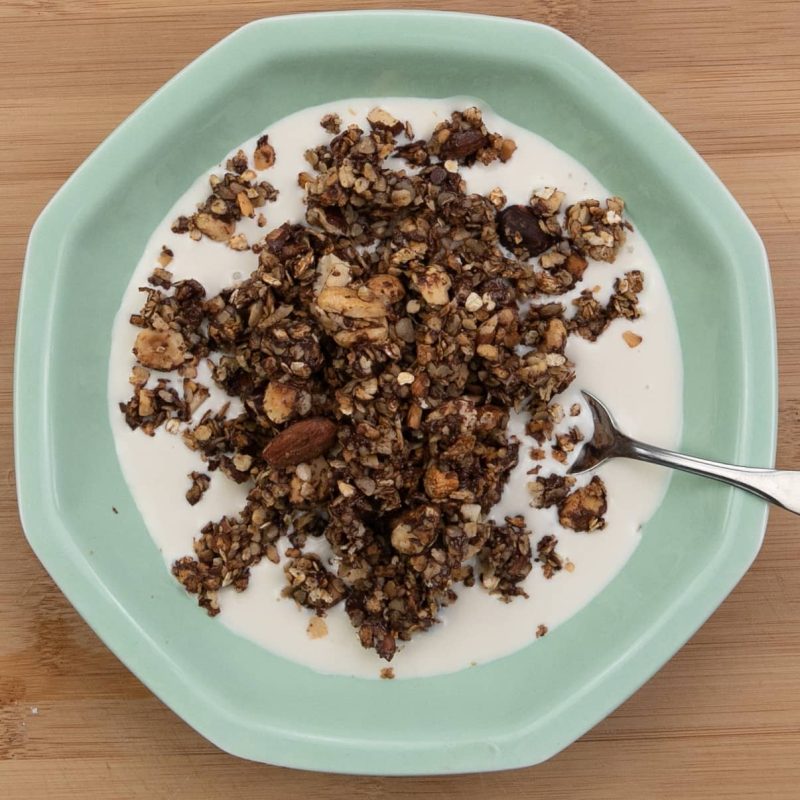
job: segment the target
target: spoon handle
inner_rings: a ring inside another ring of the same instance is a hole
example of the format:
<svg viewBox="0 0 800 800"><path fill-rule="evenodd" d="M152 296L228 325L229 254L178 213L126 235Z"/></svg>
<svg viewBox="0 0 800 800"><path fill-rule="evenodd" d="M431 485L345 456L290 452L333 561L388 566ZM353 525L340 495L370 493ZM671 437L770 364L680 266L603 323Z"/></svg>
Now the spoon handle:
<svg viewBox="0 0 800 800"><path fill-rule="evenodd" d="M795 514L800 514L800 472L733 466L696 457L681 454L648 444L628 439L622 456L674 468L720 481L748 491Z"/></svg>

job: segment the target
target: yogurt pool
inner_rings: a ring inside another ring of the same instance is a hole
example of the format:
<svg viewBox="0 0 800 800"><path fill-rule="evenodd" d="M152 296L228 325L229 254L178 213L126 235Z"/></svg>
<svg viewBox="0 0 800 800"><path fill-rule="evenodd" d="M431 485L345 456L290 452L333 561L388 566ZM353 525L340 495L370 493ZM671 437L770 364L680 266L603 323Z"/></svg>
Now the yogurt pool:
<svg viewBox="0 0 800 800"><path fill-rule="evenodd" d="M559 527L556 509L530 508L529 471L540 465L542 474L563 474L567 466L547 455L544 461L533 461L528 453L535 442L525 435L523 416L513 414L508 429L521 440L520 459L491 515L500 523L506 515L523 513L535 541L545 534L555 534L566 568L548 580L536 564L522 585L529 597L502 602L479 586L457 589L458 601L442 610L439 624L403 643L390 664L397 678L426 676L455 671L504 656L533 642L541 625L552 631L588 603L622 568L640 541L642 526L658 508L667 487L670 472L639 463L615 461L598 470L609 494L605 529L587 535ZM168 267L175 279L194 278L204 285L208 298L249 275L256 266L253 252L235 250L205 237L198 241L171 232L171 224L179 215L190 213L208 196L208 174L219 166L203 173L177 201L151 235L125 293L113 326L108 387L109 415L121 468L146 526L169 569L174 560L192 553L192 540L208 521L235 514L243 507L249 485L238 485L217 471L201 501L192 507L184 500L189 473L206 469L199 455L161 427L150 437L129 429L117 405L131 394L132 349L138 330L128 320L143 305L141 293L164 245L175 254ZM558 400L566 410L579 401L581 388L592 391L611 408L624 430L634 436L668 448L678 445L682 416L682 364L675 318L661 270L639 230L630 233L613 264L591 261L580 285L557 300L567 303L585 287L600 287L595 295L605 303L615 279L636 268L645 274L645 288L640 296L641 318L634 322L617 318L595 343L571 335L565 353L576 366L576 378ZM358 98L306 109L274 123L240 147L249 154L264 131L277 154L276 164L262 174L280 193L263 210L269 221L264 229L245 217L237 227L251 244L285 221L302 222L305 210L297 174L309 169L302 153L331 139L319 125L322 115L337 112L345 126L353 121L362 125L369 110L379 105L401 120L410 120L417 138L424 138L454 110L479 105L487 127L515 140L518 149L507 163L477 164L461 171L470 192L485 194L500 186L511 203L527 203L533 189L553 185L566 193L564 206L585 198L605 199L613 194L582 165L548 141L500 117L474 99ZM324 672L376 678L384 664L373 651L362 648L341 602L326 614L327 635L309 634L313 613L280 594L285 585L284 566L264 559L252 569L247 591L221 590L217 622L283 657ZM228 399L202 369L197 379L212 389L210 399L196 411L194 419ZM585 410L556 426L559 433L576 424L589 439L592 425ZM328 565L332 554L325 538L309 539L304 552L317 552ZM631 348L622 334L632 329L642 340ZM288 546L284 537L277 548L282 552Z"/></svg>

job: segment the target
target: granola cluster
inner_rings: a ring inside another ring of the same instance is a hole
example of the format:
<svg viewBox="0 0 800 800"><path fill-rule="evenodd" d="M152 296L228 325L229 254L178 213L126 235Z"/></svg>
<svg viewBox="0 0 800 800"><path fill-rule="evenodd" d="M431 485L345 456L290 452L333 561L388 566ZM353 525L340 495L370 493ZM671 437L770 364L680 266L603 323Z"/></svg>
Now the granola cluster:
<svg viewBox="0 0 800 800"><path fill-rule="evenodd" d="M277 190L267 181L257 181L257 173L249 167L247 155L240 149L227 163L227 170L223 176L212 175L209 180L211 192L207 198L190 217L180 216L172 225L173 233L188 233L192 239L198 240L204 236L215 241L227 243L232 249L245 250L250 247L243 234L235 234L236 222L245 217L255 218L256 210L277 198ZM271 167L275 160L274 150L268 143L268 137L261 137L254 152L254 162L259 170ZM259 225L266 224L266 219L259 215Z"/></svg>
<svg viewBox="0 0 800 800"><path fill-rule="evenodd" d="M328 114L320 121L331 140L305 153L309 169L298 176L306 201L305 223L284 223L250 246L235 225L277 196L240 150L210 182L211 194L191 216L176 219L173 231L251 249L255 268L250 277L210 298L195 280L172 282L167 253L145 289L144 308L130 319L137 328L131 399L120 406L129 425L151 435L163 424L203 457L206 472L192 472L187 501L200 502L215 470L250 488L239 515L209 522L194 541L194 554L176 561L172 572L211 614L218 613L217 593L224 587L247 588L250 567L264 557L278 563L281 536L292 544L285 554L286 594L319 615L342 601L362 645L391 660L399 643L436 623L440 609L456 600L456 587L477 584L506 600L525 594L521 585L538 561L548 578L563 566L552 535L540 538L534 553L523 516L512 516L501 526L488 517L519 457L520 442L507 433L511 410L527 415L527 433L563 462L582 437L576 426L554 439L554 429L566 414L555 399L576 377L564 350L570 334L595 340L615 317L636 318L643 276L635 271L617 281L610 302L601 306L588 288L568 306L553 299L577 287L590 259L613 261L628 228L621 199L586 200L562 209L564 194L553 187L536 187L527 205L507 205L502 190L469 195L459 170L513 157L515 142L487 129L478 108L469 108L437 126L429 139L414 139L411 127L380 108L369 112L368 131ZM577 489L572 478L539 476L530 484L536 506L557 506L561 526L586 532L602 529L607 497L599 477ZM209 392L196 381L199 362L207 359L214 383L237 401L237 414L227 405L192 419ZM252 158L257 170L268 168L276 159L267 137L261 137ZM325 538L334 556L329 564L302 549L310 538Z"/></svg>

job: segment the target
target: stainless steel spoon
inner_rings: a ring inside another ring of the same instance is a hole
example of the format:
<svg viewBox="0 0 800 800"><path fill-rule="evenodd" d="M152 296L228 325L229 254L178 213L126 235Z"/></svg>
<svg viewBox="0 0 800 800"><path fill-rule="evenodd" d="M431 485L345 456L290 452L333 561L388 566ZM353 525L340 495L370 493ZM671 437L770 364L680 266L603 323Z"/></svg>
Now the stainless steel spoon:
<svg viewBox="0 0 800 800"><path fill-rule="evenodd" d="M580 474L594 469L609 459L621 457L644 461L681 470L727 483L747 491L796 514L800 514L800 472L733 466L681 454L635 440L622 433L617 427L610 412L599 399L583 390L594 419L594 433L591 440L586 443L569 469L568 474Z"/></svg>

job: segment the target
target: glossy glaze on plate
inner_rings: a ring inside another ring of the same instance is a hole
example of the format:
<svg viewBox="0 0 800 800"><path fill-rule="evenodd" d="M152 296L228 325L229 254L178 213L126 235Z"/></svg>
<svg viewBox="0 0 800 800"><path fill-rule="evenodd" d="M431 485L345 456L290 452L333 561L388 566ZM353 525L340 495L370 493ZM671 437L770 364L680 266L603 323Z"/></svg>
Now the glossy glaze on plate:
<svg viewBox="0 0 800 800"><path fill-rule="evenodd" d="M643 543L617 578L590 605L538 645L484 666L437 678L384 682L321 676L261 650L197 614L165 571L123 482L104 409L110 323L148 233L192 178L237 142L297 108L351 95L477 95L502 115L556 142L627 199L632 218L655 251L673 297L685 361L683 449L723 460L769 466L774 458L776 395L774 319L767 262L759 237L727 191L685 141L636 93L583 48L554 29L511 20L424 12L355 12L265 19L241 29L194 62L126 121L82 166L43 212L31 236L23 281L16 352L15 423L18 488L23 524L32 547L73 604L117 655L179 715L220 747L244 757L297 767L346 772L410 774L500 769L540 762L573 741L632 693L682 645L730 591L757 554L767 513L761 501L687 476L675 476L664 504L645 529Z"/></svg>

